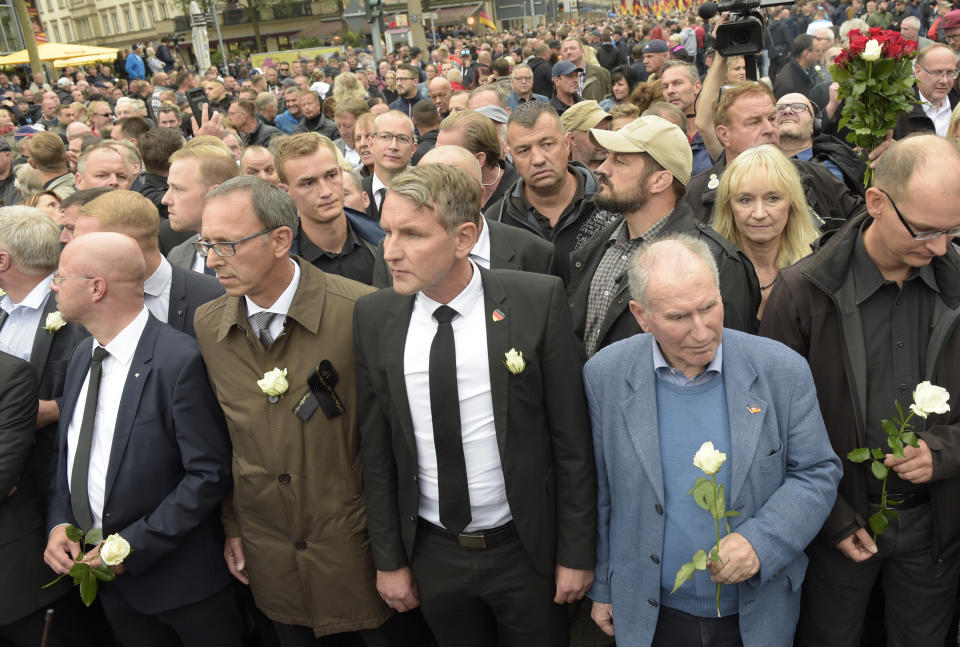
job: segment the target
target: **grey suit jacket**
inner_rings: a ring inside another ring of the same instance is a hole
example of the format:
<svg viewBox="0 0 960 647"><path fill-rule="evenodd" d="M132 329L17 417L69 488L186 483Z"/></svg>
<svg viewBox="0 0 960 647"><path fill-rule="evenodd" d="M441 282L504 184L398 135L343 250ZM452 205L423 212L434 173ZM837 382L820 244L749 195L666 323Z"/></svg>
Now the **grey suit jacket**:
<svg viewBox="0 0 960 647"><path fill-rule="evenodd" d="M174 266L189 270L192 270L195 253L192 243L200 239L198 233L192 236L185 241L177 245L168 252L167 256L167 260Z"/></svg>

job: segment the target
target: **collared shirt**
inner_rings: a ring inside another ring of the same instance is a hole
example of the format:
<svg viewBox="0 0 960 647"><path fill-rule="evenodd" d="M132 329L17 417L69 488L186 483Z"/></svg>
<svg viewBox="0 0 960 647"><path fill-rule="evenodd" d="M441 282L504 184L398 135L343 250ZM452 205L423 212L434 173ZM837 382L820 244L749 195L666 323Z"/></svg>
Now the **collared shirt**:
<svg viewBox="0 0 960 647"><path fill-rule="evenodd" d="M884 278L863 244L863 227L855 245L852 262L852 271L855 288L856 303L860 313L865 355L869 359L866 375L866 445L888 451L887 440L881 421L896 415L895 399L905 408L911 403L913 389L923 378L923 369L938 288L933 269L928 265L913 269L901 286ZM891 470L887 483L887 491L897 493L925 490L926 485L916 485L901 479ZM868 491L879 496L882 482L868 477Z"/></svg>
<svg viewBox="0 0 960 647"><path fill-rule="evenodd" d="M294 298L298 286L301 273L299 265L291 259L290 260L294 267L294 276L280 297L270 306L266 308L261 307L254 303L248 296L244 296L245 303L247 310L247 318L252 330L257 332L258 328L253 315L262 311L267 311L278 314L270 323L269 330L272 338L276 339L282 334L287 314Z"/></svg>
<svg viewBox="0 0 960 647"><path fill-rule="evenodd" d="M32 353L32 349L44 309L48 298L54 298L50 289L51 275L37 283L34 287L20 303L14 303L9 294L4 295L0 301L0 309L8 313L8 317L0 330L0 350L29 362Z"/></svg>
<svg viewBox="0 0 960 647"><path fill-rule="evenodd" d="M161 262L155 271L144 283L144 297L145 305L152 315L163 323L168 323L170 293L172 282L172 268L170 264L165 258L161 257Z"/></svg>
<svg viewBox="0 0 960 647"><path fill-rule="evenodd" d="M489 225L483 220L483 216L481 214L482 227L479 232L477 241L472 249L470 253L470 258L478 265L486 269L490 269L491 257L491 249L489 229Z"/></svg>
<svg viewBox="0 0 960 647"><path fill-rule="evenodd" d="M372 189L373 195L370 196L371 200L374 200L377 212L380 213L382 209L382 202L385 196L385 193L380 193L380 189L385 189L388 187L380 180L375 171L372 174Z"/></svg>
<svg viewBox="0 0 960 647"><path fill-rule="evenodd" d="M580 173L572 172L578 182L574 197L557 220L555 225L551 223L549 218L538 211L527 199L524 192L525 183L522 179L516 183L510 196L516 208L525 215L528 223L536 228L538 234L543 238L552 242L566 223L567 218L573 213L577 212L579 206L585 195L586 177Z"/></svg>
<svg viewBox="0 0 960 647"><path fill-rule="evenodd" d="M93 519L93 527L102 528L102 518L105 499L106 478L121 398L135 352L149 317L149 311L144 307L138 315L104 347L109 354L102 363L102 373L89 462L87 491ZM71 485L74 458L84 411L89 379L89 371L77 396L76 405L67 429L67 484ZM95 339L90 352L101 345Z"/></svg>
<svg viewBox="0 0 960 647"><path fill-rule="evenodd" d="M199 253L195 252L191 269L196 272L202 274L206 273L206 257L200 255Z"/></svg>
<svg viewBox="0 0 960 647"><path fill-rule="evenodd" d="M359 239L348 219L346 219L347 239L340 252L332 252L322 249L311 240L301 228L298 233L298 255L325 272L345 277L371 286L375 261L372 251Z"/></svg>
<svg viewBox="0 0 960 647"><path fill-rule="evenodd" d="M506 496L504 477L498 447L493 409L484 309L484 291L478 268L472 263L473 276L465 289L446 305L460 313L451 322L456 347L457 385L460 404L461 433L472 519L466 531L493 528L507 523L512 517ZM432 523L440 526L438 474L429 391L429 351L438 327L432 313L441 305L420 292L416 296L404 347L404 374L417 448L420 516Z"/></svg>
<svg viewBox="0 0 960 647"><path fill-rule="evenodd" d="M360 154L354 149L345 143L344 144L344 157L354 168L362 164L362 160Z"/></svg>
<svg viewBox="0 0 960 647"><path fill-rule="evenodd" d="M592 278L588 299L584 338L585 351L587 359L597 352L603 323L609 307L626 280L626 272L633 254L643 241L655 237L664 227L671 214L668 214L653 224L643 235L629 239L629 229L625 220L615 229L608 240L607 247Z"/></svg>
<svg viewBox="0 0 960 647"><path fill-rule="evenodd" d="M923 112L933 123L937 136L946 137L952 112L951 104L949 99L945 97L941 100L941 106L938 108L918 91Z"/></svg>
<svg viewBox="0 0 960 647"><path fill-rule="evenodd" d="M658 343L654 339L653 348L653 364L655 372L659 378L678 386L685 387L693 387L707 383L722 375L722 342L718 345L713 358L701 373L692 378L687 378L683 372L671 366L662 353Z"/></svg>

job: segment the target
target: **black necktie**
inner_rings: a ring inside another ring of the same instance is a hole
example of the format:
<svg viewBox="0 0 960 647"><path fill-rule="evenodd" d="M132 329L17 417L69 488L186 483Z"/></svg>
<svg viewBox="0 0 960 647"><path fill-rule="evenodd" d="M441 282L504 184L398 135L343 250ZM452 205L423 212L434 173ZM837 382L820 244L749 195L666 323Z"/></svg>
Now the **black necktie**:
<svg viewBox="0 0 960 647"><path fill-rule="evenodd" d="M88 483L89 465L102 371L103 360L109 355L105 348L98 346L93 352L93 358L91 362L88 385L81 424L75 451L71 483L71 501L73 513L82 532L86 533L94 524L88 496Z"/></svg>
<svg viewBox="0 0 960 647"><path fill-rule="evenodd" d="M455 341L451 321L459 313L444 304L434 311L433 316L438 322L438 328L431 346L429 362L429 379L431 410L437 461L440 508L440 522L449 531L458 535L472 521L462 441L457 380Z"/></svg>
<svg viewBox="0 0 960 647"><path fill-rule="evenodd" d="M385 198L386 188L379 188L375 193L375 197L374 201L375 205L375 209L379 217L382 215L382 209L383 201ZM379 197L379 200L376 198Z"/></svg>

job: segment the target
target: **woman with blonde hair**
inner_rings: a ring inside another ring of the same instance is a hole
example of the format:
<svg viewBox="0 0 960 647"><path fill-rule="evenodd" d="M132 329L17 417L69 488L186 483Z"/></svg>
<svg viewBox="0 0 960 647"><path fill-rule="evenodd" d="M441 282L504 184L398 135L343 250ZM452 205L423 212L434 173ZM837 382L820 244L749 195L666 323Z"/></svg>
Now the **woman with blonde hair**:
<svg viewBox="0 0 960 647"><path fill-rule="evenodd" d="M338 104L347 98L356 98L365 101L368 97L368 93L354 73L350 72L342 72L335 77L333 87L333 97Z"/></svg>
<svg viewBox="0 0 960 647"><path fill-rule="evenodd" d="M947 131L947 137L956 141L960 141L960 103L952 111Z"/></svg>
<svg viewBox="0 0 960 647"><path fill-rule="evenodd" d="M770 145L764 145L742 152L726 167L719 185L711 224L716 231L742 250L753 264L760 284L762 298L757 317L761 317L765 303L776 280L780 269L793 264L811 252L810 244L819 236L818 217L808 206L798 172L792 162L778 149Z"/></svg>

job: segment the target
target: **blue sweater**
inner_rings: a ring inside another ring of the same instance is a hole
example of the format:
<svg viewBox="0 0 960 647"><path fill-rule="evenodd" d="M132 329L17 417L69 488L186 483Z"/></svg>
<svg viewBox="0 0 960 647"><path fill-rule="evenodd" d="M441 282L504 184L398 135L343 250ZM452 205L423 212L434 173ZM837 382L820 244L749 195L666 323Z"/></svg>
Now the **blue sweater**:
<svg viewBox="0 0 960 647"><path fill-rule="evenodd" d="M661 603L686 613L702 617L716 617L716 584L710 580L709 570L695 572L692 578L671 595L677 571L684 563L689 562L696 551L702 549L708 554L716 541L715 527L710 513L699 507L688 493L698 477L706 476L693 463L693 457L704 442L711 441L716 449L727 454L727 459L716 476L729 497L729 476L731 468L730 433L723 379L719 375L704 384L682 387L668 382L658 377L656 383L657 407L666 510L661 577ZM720 608L723 616L739 613L737 586L722 586ZM727 533L721 519L721 538Z"/></svg>

